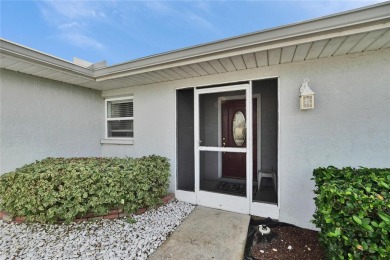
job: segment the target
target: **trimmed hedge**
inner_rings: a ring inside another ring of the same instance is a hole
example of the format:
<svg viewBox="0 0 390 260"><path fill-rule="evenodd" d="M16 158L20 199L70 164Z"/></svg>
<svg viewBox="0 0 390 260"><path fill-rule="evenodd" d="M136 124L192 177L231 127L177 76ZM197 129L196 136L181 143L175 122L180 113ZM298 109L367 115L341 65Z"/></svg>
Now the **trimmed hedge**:
<svg viewBox="0 0 390 260"><path fill-rule="evenodd" d="M6 173L0 177L0 208L12 216L26 216L26 221L51 222L62 220L69 222L90 213L98 215L106 215L110 209L123 208L125 213L131 213L145 206L152 206L161 202L161 197L167 194L170 171L170 165L168 159L163 157L153 155L136 159L128 158L48 158L22 167L13 172Z"/></svg>
<svg viewBox="0 0 390 260"><path fill-rule="evenodd" d="M320 236L320 240L326 248L328 259L390 259L390 240L389 236L390 226L390 195L389 191L390 175L390 169L377 169L359 168L361 169L348 168L338 169L334 167L320 168L314 170L314 179L316 184L315 197L316 210L313 222L317 227L321 229Z"/></svg>

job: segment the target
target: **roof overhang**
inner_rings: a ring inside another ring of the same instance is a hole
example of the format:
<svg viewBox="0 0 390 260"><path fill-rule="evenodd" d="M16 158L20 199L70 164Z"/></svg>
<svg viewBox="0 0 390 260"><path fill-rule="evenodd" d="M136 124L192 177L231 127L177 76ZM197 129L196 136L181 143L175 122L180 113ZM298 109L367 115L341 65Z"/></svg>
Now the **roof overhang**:
<svg viewBox="0 0 390 260"><path fill-rule="evenodd" d="M88 69L43 53L4 40L0 41L1 68L9 69L95 89L104 90L196 77L280 64L382 49L390 47L390 2L371 6L303 22L275 28L210 43L151 56L99 69Z"/></svg>

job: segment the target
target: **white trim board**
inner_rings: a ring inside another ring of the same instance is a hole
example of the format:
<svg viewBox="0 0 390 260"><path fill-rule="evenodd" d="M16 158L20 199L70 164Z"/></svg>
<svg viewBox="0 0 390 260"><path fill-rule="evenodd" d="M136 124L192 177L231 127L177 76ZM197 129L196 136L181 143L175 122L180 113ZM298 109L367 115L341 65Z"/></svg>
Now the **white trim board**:
<svg viewBox="0 0 390 260"><path fill-rule="evenodd" d="M134 96L132 95L126 95L126 96L107 98L104 100L105 108L105 122L104 120L105 128L105 135L104 139L101 140L101 144L133 144L134 142ZM130 100L133 104L133 117L109 118L108 115L108 102L113 101L118 101L121 100ZM133 137L128 137L130 138L124 137L108 137L108 121L117 121L119 120L132 120L133 124ZM123 142L126 141L128 142Z"/></svg>
<svg viewBox="0 0 390 260"><path fill-rule="evenodd" d="M247 197L243 197L223 194L211 192L201 190L197 192L197 204L208 207L240 213L245 214L249 214L249 205L247 202Z"/></svg>
<svg viewBox="0 0 390 260"><path fill-rule="evenodd" d="M180 190L176 189L175 192L175 196L177 200L182 201L189 202L187 203L197 204L197 200L196 193L194 191L190 191Z"/></svg>
<svg viewBox="0 0 390 260"><path fill-rule="evenodd" d="M211 88L194 89L194 142L195 164L195 191L198 204L206 206L248 214L249 212L249 197L241 197L204 191L200 190L200 152L206 150L216 152L235 152L239 151L247 154L247 171L248 173L248 168L251 164L248 167L248 158L252 159L252 152L250 143L246 148L207 147L200 145L200 123L199 116L200 118L199 109L200 109L199 102L200 95L215 93L220 93L244 90L246 94L246 106L252 107L252 99L251 95L250 84L237 84L239 85L223 86ZM246 122L246 126L251 125L251 118L248 118ZM252 141L251 136L247 137L247 143ZM247 189L252 190L252 185L247 185ZM248 115L251 116L250 109Z"/></svg>

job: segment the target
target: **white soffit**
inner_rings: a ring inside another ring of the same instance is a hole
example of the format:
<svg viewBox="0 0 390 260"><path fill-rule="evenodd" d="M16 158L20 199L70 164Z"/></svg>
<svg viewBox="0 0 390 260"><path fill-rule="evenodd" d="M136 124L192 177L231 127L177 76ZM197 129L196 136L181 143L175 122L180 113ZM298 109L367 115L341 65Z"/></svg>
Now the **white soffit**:
<svg viewBox="0 0 390 260"><path fill-rule="evenodd" d="M143 85L159 82L170 81L263 67L348 54L390 48L390 2L387 2L355 10L308 21L285 26L210 43L152 56L95 70L82 67L73 63L0 39L0 68L12 70L94 89L103 90Z"/></svg>
<svg viewBox="0 0 390 260"><path fill-rule="evenodd" d="M136 74L118 75L105 80L97 81L103 84L103 88L108 90L118 88L152 84L150 83L177 80L183 79L183 75L180 76L168 74L169 70L178 70L187 72L185 78L197 77L255 68L302 61L329 57L361 52L376 50L390 47L390 28L352 35L338 37L277 48L217 59L191 64L179 66L167 69L156 70L152 72L143 72ZM158 74L161 78L153 77L152 73Z"/></svg>
<svg viewBox="0 0 390 260"><path fill-rule="evenodd" d="M72 84L76 85L87 82L95 82L95 79L93 75L93 70L85 68L70 62L58 58L32 49L27 47L10 42L0 38L0 68L2 68L19 72L45 78Z"/></svg>

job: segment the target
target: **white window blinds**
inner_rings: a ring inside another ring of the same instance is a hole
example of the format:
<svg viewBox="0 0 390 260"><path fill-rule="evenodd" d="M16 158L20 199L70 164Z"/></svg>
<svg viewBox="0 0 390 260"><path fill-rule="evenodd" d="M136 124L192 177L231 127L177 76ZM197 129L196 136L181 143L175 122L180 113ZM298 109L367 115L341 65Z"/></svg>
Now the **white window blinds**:
<svg viewBox="0 0 390 260"><path fill-rule="evenodd" d="M133 127L134 120L133 101L132 97L124 99L106 100L106 110L107 108L106 120L107 138L134 138Z"/></svg>
<svg viewBox="0 0 390 260"><path fill-rule="evenodd" d="M108 112L109 118L118 118L129 117L133 117L133 104L132 100L125 100L123 101L108 101Z"/></svg>

